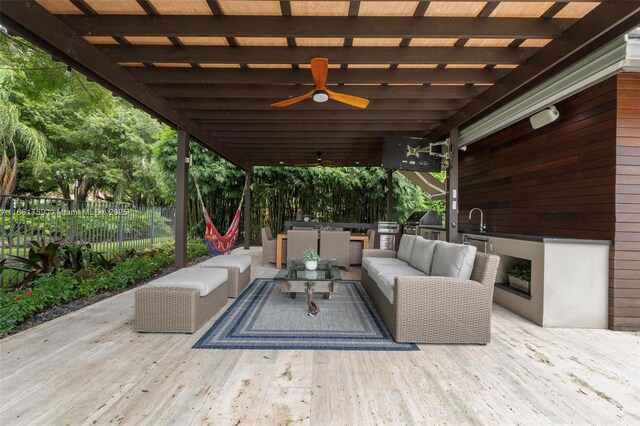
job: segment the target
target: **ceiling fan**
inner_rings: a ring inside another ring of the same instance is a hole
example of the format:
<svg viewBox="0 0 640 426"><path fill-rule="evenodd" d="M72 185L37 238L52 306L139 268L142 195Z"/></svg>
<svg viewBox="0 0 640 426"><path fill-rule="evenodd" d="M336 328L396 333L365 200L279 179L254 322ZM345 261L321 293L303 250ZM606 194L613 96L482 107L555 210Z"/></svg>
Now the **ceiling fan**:
<svg viewBox="0 0 640 426"><path fill-rule="evenodd" d="M310 92L304 95L281 101L270 105L276 107L286 107L308 99L313 99L313 101L320 103L326 102L330 99L362 109L366 108L369 104L369 100L349 95L331 91L326 88L326 83L328 71L328 58L314 58L310 60L311 70L315 83L315 88Z"/></svg>
<svg viewBox="0 0 640 426"><path fill-rule="evenodd" d="M322 157L322 152L318 150L317 155L317 160L315 163L301 164L297 164L294 166L299 167L336 167L338 166L334 166L332 161L330 160L323 160Z"/></svg>

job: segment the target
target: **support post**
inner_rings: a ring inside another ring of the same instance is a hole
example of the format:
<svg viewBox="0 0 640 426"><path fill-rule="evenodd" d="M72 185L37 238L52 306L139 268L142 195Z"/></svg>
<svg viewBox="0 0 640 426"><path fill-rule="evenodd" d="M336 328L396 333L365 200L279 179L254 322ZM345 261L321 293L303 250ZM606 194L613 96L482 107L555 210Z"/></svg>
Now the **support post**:
<svg viewBox="0 0 640 426"><path fill-rule="evenodd" d="M394 202L393 185L393 170L389 169L387 172L387 198L386 221L393 221L393 206Z"/></svg>
<svg viewBox="0 0 640 426"><path fill-rule="evenodd" d="M253 169L252 167L246 172L245 191L245 197L244 220L244 249L246 250L250 249L251 227L251 189L253 174Z"/></svg>
<svg viewBox="0 0 640 426"><path fill-rule="evenodd" d="M176 173L176 206L175 229L175 263L177 268L182 268L186 266L187 262L187 246L188 224L188 184L189 158L190 154L189 149L189 141L190 137L189 133L182 129L178 129L178 141Z"/></svg>
<svg viewBox="0 0 640 426"><path fill-rule="evenodd" d="M458 219L458 138L459 133L457 127L450 130L450 137L449 150L450 154L449 165L447 170L446 191L446 217L447 221L446 228L447 241L456 243L458 240L458 229L457 225Z"/></svg>

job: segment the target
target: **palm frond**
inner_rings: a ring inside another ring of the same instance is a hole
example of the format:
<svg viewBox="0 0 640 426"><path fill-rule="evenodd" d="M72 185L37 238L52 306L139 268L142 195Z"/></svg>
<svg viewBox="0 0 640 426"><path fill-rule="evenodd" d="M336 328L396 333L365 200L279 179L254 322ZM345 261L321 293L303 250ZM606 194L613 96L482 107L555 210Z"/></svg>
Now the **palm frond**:
<svg viewBox="0 0 640 426"><path fill-rule="evenodd" d="M18 137L26 146L30 156L33 161L33 174L37 177L43 167L45 158L46 158L49 147L48 141L45 135L39 131L22 123L19 123L16 133Z"/></svg>

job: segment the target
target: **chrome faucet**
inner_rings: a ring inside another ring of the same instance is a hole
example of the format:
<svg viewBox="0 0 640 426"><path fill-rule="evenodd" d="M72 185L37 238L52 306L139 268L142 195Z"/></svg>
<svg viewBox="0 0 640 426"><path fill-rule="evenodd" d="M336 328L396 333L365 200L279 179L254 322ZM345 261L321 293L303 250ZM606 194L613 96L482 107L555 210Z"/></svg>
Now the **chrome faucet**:
<svg viewBox="0 0 640 426"><path fill-rule="evenodd" d="M469 213L469 220L470 220L474 211L477 210L479 211L481 216L480 219L480 232L482 233L486 232L486 224L484 224L483 215L483 211L479 208L473 208Z"/></svg>

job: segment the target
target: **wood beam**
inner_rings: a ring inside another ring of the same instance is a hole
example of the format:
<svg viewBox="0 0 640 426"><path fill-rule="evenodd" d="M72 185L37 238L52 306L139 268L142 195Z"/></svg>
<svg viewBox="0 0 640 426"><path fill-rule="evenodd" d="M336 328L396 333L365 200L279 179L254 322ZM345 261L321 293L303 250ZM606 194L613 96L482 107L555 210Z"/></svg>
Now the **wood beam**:
<svg viewBox="0 0 640 426"><path fill-rule="evenodd" d="M438 139L445 135L452 129L466 123L515 93L520 89L536 79L555 66L573 55L584 57L603 44L625 34L637 26L640 21L640 1L613 1L601 4L571 27L557 39L553 40L528 60L525 67L518 67L502 79L500 83L489 88L475 100L471 102L440 126L428 134L429 139Z"/></svg>
<svg viewBox="0 0 640 426"><path fill-rule="evenodd" d="M176 37L191 36L232 37L327 37L354 38L358 37L423 38L553 38L576 22L576 19L568 19L558 18L546 20L535 18L501 18L479 19L472 17L385 17L279 16L244 16L170 15L150 16L128 15L98 15L94 16L74 15L63 15L59 17L80 35L109 36L172 36Z"/></svg>
<svg viewBox="0 0 640 426"><path fill-rule="evenodd" d="M246 172L245 187L245 196L244 203L245 201L244 212L244 249L249 251L251 240L251 213L252 191L253 167Z"/></svg>
<svg viewBox="0 0 640 426"><path fill-rule="evenodd" d="M254 98L279 99L285 94L295 91L311 90L313 85L287 85L250 84L242 85L210 84L177 84L155 83L147 85L154 91L162 97L177 98L183 97L192 98ZM369 99L468 99L475 98L490 86L424 86L420 85L408 86L388 86L374 85L370 86L348 85L340 89L330 84L329 89L347 91L352 95Z"/></svg>
<svg viewBox="0 0 640 426"><path fill-rule="evenodd" d="M303 69L210 69L200 68L196 69L178 68L133 68L125 68L142 83L212 83L245 84L251 83L266 84L281 84L308 83L312 81L309 70ZM362 84L403 83L413 84L436 83L462 84L475 83L494 83L513 70L507 69L401 69L394 70L384 69L331 69L328 78L330 83L358 83Z"/></svg>
<svg viewBox="0 0 640 426"><path fill-rule="evenodd" d="M448 242L458 243L458 212L459 208L458 203L458 195L459 155L458 145L459 139L459 133L457 128L453 128L449 135L450 149L450 157L449 166L447 170L447 178L445 182L446 188L446 234Z"/></svg>
<svg viewBox="0 0 640 426"><path fill-rule="evenodd" d="M387 184L386 189L387 195L386 199L387 203L386 208L386 221L394 221L394 195L393 174L393 170L390 169L386 170L387 176Z"/></svg>
<svg viewBox="0 0 640 426"><path fill-rule="evenodd" d="M313 57L326 57L334 64L378 64L382 63L419 64L521 64L539 49L535 48L524 48L480 47L475 48L453 47L413 47L409 49L400 49L396 47L241 47L215 46L152 46L130 45L99 45L101 49L116 62L126 62L217 63L221 64L236 63L269 64L308 64Z"/></svg>
<svg viewBox="0 0 640 426"><path fill-rule="evenodd" d="M428 122L447 119L450 115L449 113L440 111L415 111L409 110L401 111L376 111L358 110L354 109L350 111L342 111L338 114L332 111L303 111L281 110L261 111L257 110L235 111L192 111L187 114L194 120L207 121L244 121L253 120L258 121L263 120L271 122L278 121L307 121L311 120L326 121L331 124L337 121L369 121L386 120L391 121L395 120L402 121Z"/></svg>
<svg viewBox="0 0 640 426"><path fill-rule="evenodd" d="M326 132L326 125L323 130L319 129L303 131L290 131L284 130L280 131L262 132L240 131L220 132L211 132L210 136L225 139L249 139L254 141L258 141L263 138L275 138L283 140L292 139L303 139L318 133L322 132L323 137L329 139L356 138L368 138L377 137L381 138L386 135L419 136L420 131L337 131L332 128L330 132Z"/></svg>
<svg viewBox="0 0 640 426"><path fill-rule="evenodd" d="M281 98L269 100L265 99L176 99L172 101L172 105L179 110L262 110L283 111L271 106L271 104L299 93L291 93L287 94L284 89ZM450 111L460 109L467 102L460 100L444 100L430 99L426 100L408 99L389 99L381 100L372 100L366 110L371 111L382 110L419 110ZM333 101L317 103L310 100L286 107L287 111L320 111L324 110L341 111L352 111L353 107L339 102Z"/></svg>
<svg viewBox="0 0 640 426"><path fill-rule="evenodd" d="M178 129L178 136L177 157L176 170L176 201L175 224L175 264L177 268L181 268L186 267L187 263L188 212L188 176L189 168L188 159L190 155L189 146L190 134L183 129Z"/></svg>
<svg viewBox="0 0 640 426"><path fill-rule="evenodd" d="M297 122L292 122L276 123L268 122L264 123L258 122L209 123L202 123L200 127L205 131L218 132L282 132L286 131L297 132L323 132L327 130L326 124L315 121L301 121ZM332 123L331 130L335 132L346 131L389 132L401 131L408 132L412 132L419 131L434 125L420 123L402 122L398 123L392 122L344 122L340 123Z"/></svg>

